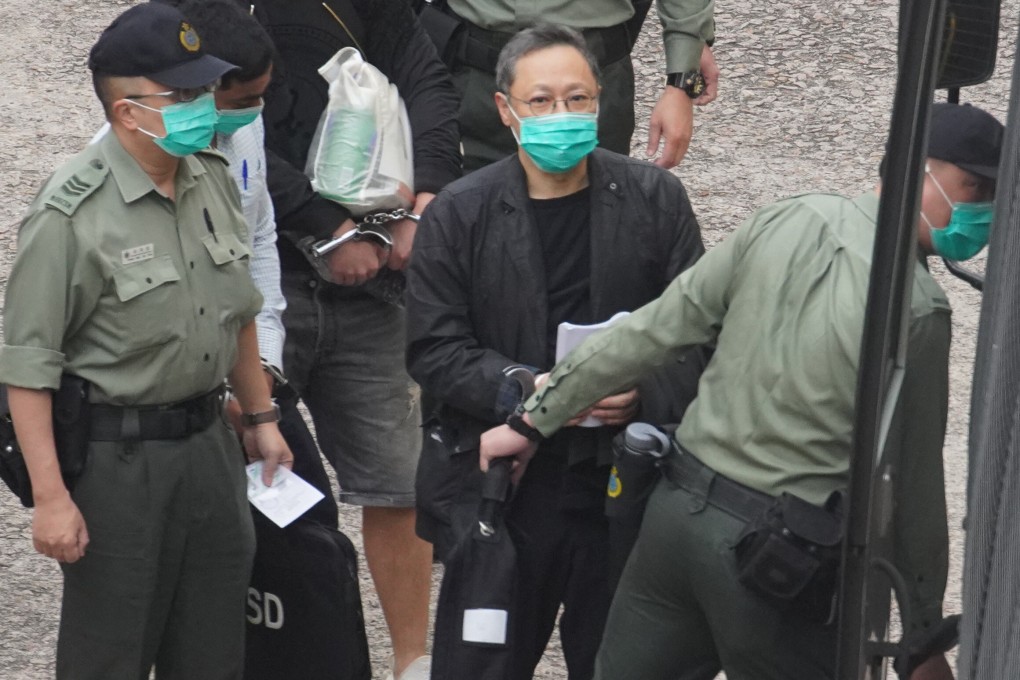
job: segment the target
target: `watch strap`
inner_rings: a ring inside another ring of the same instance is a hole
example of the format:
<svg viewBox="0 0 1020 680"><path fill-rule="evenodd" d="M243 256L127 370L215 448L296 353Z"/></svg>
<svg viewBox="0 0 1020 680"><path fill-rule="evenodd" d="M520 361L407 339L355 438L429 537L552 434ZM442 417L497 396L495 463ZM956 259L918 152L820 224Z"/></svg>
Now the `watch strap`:
<svg viewBox="0 0 1020 680"><path fill-rule="evenodd" d="M266 411L251 413L245 413L241 414L241 424L246 427L250 427L267 423L275 423L280 421L281 416L280 407L274 403L272 409Z"/></svg>
<svg viewBox="0 0 1020 680"><path fill-rule="evenodd" d="M678 73L669 73L666 77L666 85L676 87L682 90L691 98L696 98L704 92L706 87L706 82L703 74L699 71L687 71Z"/></svg>
<svg viewBox="0 0 1020 680"><path fill-rule="evenodd" d="M522 402L506 420L506 424L517 433L534 442L539 442L545 439L539 430L527 424L524 420L523 416L525 412L524 407Z"/></svg>

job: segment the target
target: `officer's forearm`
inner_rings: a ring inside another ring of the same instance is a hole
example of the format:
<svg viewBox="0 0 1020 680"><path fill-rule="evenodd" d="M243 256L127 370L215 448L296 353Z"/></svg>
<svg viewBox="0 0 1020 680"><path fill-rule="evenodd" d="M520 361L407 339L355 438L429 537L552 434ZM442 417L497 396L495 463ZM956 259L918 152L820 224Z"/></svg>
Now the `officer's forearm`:
<svg viewBox="0 0 1020 680"><path fill-rule="evenodd" d="M244 413L261 413L272 409L270 391L261 366L255 321L251 321L240 330L238 336L238 359L229 377L232 390Z"/></svg>
<svg viewBox="0 0 1020 680"><path fill-rule="evenodd" d="M57 457L52 426L52 393L47 390L31 389L8 386L10 408L16 434L24 456L27 469L32 482L33 496L36 505L44 504L49 500L65 496L68 492L63 482Z"/></svg>

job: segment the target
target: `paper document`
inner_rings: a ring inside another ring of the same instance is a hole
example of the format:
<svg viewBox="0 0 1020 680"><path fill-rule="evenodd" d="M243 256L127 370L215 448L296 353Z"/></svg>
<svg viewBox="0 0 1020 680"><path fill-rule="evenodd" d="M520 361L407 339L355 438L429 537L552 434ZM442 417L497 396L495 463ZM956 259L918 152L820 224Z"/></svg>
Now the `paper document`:
<svg viewBox="0 0 1020 680"><path fill-rule="evenodd" d="M558 325L555 361L559 363L568 354L590 336L610 326L629 315L629 312L624 311L616 314L609 319L598 324L586 325L581 325L564 322ZM603 423L597 418L590 416L579 424L580 427L599 427Z"/></svg>
<svg viewBox="0 0 1020 680"><path fill-rule="evenodd" d="M258 461L245 467L248 478L248 486L247 495L250 502L260 511L281 528L285 527L303 514L324 497L323 493L285 467L279 466L275 472L272 487L266 487L262 481L263 461Z"/></svg>

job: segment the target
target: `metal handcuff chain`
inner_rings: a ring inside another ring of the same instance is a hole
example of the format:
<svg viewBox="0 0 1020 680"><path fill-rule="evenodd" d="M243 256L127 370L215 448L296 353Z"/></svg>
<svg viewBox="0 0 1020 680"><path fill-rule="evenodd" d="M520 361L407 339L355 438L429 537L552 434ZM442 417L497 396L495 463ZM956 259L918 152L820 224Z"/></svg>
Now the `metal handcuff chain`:
<svg viewBox="0 0 1020 680"><path fill-rule="evenodd" d="M388 252L393 248L393 239L386 225L404 219L409 219L417 223L421 217L403 208L385 212L378 212L367 215L357 224L355 228L329 240L316 240L311 236L305 237L296 244L319 275L327 281L333 281L326 257L329 253L351 241L374 241Z"/></svg>

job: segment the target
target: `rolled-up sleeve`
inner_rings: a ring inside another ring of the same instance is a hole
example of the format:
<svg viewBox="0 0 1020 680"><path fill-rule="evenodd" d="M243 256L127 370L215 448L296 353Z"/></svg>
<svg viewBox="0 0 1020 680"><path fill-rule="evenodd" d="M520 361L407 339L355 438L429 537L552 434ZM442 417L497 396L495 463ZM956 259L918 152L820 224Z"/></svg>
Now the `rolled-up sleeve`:
<svg viewBox="0 0 1020 680"><path fill-rule="evenodd" d="M58 388L65 361L63 350L65 338L81 321L97 300L102 287L101 276L90 276L88 258L83 256L69 219L59 211L43 208L32 211L22 223L18 239L18 253L7 285L4 313L4 343L0 350L0 382L20 387L36 389L54 389Z"/></svg>
<svg viewBox="0 0 1020 680"><path fill-rule="evenodd" d="M658 0L658 13L663 29L663 39L668 73L684 72L698 69L704 44L714 42L714 0Z"/></svg>

